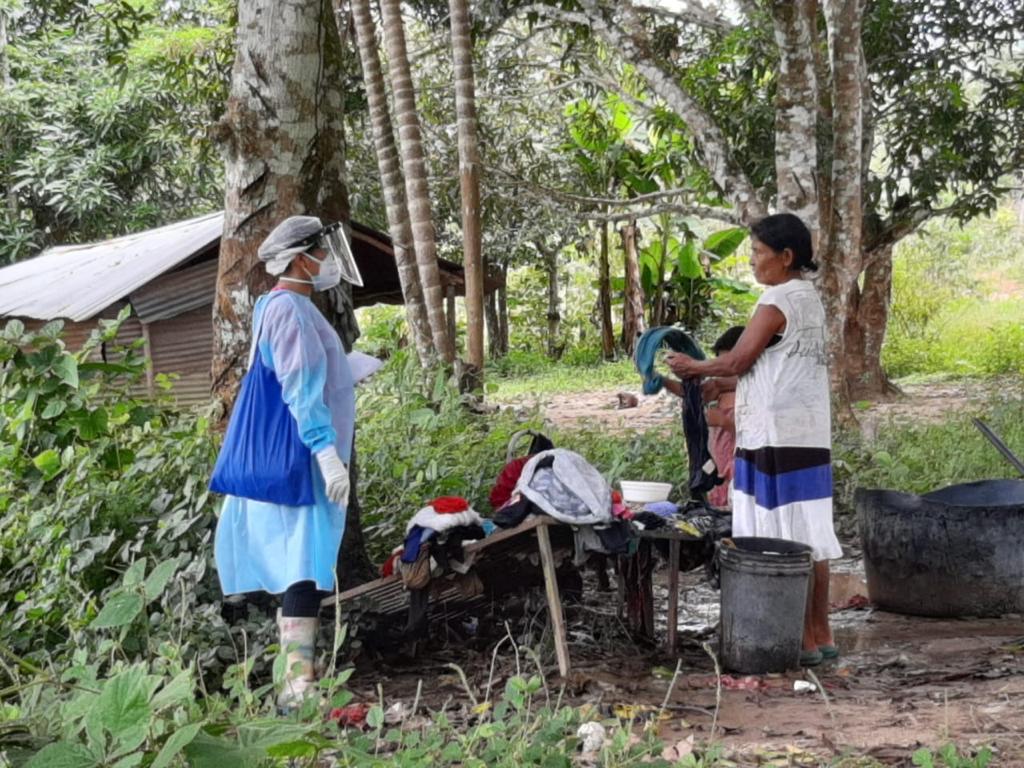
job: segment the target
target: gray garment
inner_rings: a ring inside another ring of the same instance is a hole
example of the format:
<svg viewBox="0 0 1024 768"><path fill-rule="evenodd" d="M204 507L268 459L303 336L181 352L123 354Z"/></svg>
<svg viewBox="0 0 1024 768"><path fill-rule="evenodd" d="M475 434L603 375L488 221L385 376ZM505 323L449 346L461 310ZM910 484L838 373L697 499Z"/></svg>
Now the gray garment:
<svg viewBox="0 0 1024 768"><path fill-rule="evenodd" d="M545 512L559 521L573 525L592 525L611 522L611 488L600 473L582 457L574 452L564 449L555 449L535 454L524 467L515 490ZM554 457L554 462L550 468L538 468L538 464L548 457Z"/></svg>
<svg viewBox="0 0 1024 768"><path fill-rule="evenodd" d="M343 281L333 288L326 292L326 297L332 313L329 317L333 326L338 333L346 353L351 353L354 344L361 334L356 318L351 285Z"/></svg>

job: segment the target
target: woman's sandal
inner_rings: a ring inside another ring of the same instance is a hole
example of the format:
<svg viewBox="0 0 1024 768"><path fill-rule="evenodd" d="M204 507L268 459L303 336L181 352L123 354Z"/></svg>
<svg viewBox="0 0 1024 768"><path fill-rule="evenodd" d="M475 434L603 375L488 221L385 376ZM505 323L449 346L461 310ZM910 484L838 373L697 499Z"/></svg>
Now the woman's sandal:
<svg viewBox="0 0 1024 768"><path fill-rule="evenodd" d="M818 649L823 659L827 660L839 658L839 650L835 645L827 644L819 644Z"/></svg>
<svg viewBox="0 0 1024 768"><path fill-rule="evenodd" d="M800 655L800 665L803 667L809 667L816 666L822 663L823 659L823 653L819 650L810 651L806 650L801 650Z"/></svg>

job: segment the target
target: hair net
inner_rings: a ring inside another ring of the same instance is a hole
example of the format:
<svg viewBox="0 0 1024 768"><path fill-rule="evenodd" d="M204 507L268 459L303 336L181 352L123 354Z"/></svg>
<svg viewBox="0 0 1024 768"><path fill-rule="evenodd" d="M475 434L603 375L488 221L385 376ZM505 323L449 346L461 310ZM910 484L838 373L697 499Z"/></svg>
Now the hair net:
<svg viewBox="0 0 1024 768"><path fill-rule="evenodd" d="M276 226L259 247L257 254L259 259L264 262L267 272L273 276L283 273L296 255L307 250L306 246L294 247L297 243L319 233L323 227L319 217L298 215L289 217Z"/></svg>

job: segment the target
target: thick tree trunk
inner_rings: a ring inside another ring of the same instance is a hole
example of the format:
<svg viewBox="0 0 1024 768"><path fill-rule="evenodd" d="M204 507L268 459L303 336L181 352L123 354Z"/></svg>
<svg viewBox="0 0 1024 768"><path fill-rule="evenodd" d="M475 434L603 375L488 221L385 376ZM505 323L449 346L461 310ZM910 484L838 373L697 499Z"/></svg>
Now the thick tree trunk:
<svg viewBox="0 0 1024 768"><path fill-rule="evenodd" d="M844 340L844 351L851 398L855 400L884 397L897 391L884 372L881 360L881 353L886 334L891 300L892 272L892 246L888 245L866 256L866 266L863 276L863 287L856 290L854 303L850 309Z"/></svg>
<svg viewBox="0 0 1024 768"><path fill-rule="evenodd" d="M615 356L615 343L611 309L611 287L609 257L609 239L608 226L607 222L600 222L599 280L599 294L598 301L599 305L602 349L602 354L605 360L613 360Z"/></svg>
<svg viewBox="0 0 1024 768"><path fill-rule="evenodd" d="M821 285L828 323L830 368L834 395L839 409L837 414L841 421L850 419L851 379L845 347L846 331L852 309L856 306L862 247L863 84L866 77L862 48L861 28L864 0L825 0L824 6L832 74L832 119L833 135L830 209L822 212L821 230L824 246L821 252L822 272Z"/></svg>
<svg viewBox="0 0 1024 768"><path fill-rule="evenodd" d="M380 0L384 36L386 41L396 118L399 128L399 138L414 245L421 284L435 348L446 363L454 361L454 345L448 334L442 289L437 259L435 236L419 120L416 108L415 94L407 51L400 0Z"/></svg>
<svg viewBox="0 0 1024 768"><path fill-rule="evenodd" d="M481 252L480 163L477 130L470 16L467 0L449 0L455 84L464 255L465 301L467 329L466 352L468 365L474 378L482 382L484 358L484 327L483 308L484 274Z"/></svg>
<svg viewBox="0 0 1024 768"><path fill-rule="evenodd" d="M213 392L229 412L247 363L253 302L272 282L255 255L259 244L278 222L290 215L306 213L320 216L325 222L348 221L349 211L345 181L341 49L330 4L311 5L303 0L267 0L239 5L236 55L229 98L217 130L225 158L225 230L222 238L213 322L214 329ZM339 580L344 583L373 575L363 542L356 485L358 470L354 447L350 462L353 490L346 521L346 533L339 555ZM354 326L354 317L330 317L333 324L347 334ZM335 299L333 306L351 306Z"/></svg>
<svg viewBox="0 0 1024 768"><path fill-rule="evenodd" d="M778 210L797 214L811 230L816 243L818 230L818 197L816 188L818 89L814 53L817 42L816 25L817 0L773 0L772 7L775 39L779 50L779 70L776 90L775 119L775 154Z"/></svg>
<svg viewBox="0 0 1024 768"><path fill-rule="evenodd" d="M538 242L537 247L543 254L547 279L548 296L547 321L547 355L552 361L560 358L564 348L559 343L561 323L559 285L558 272L558 251L553 248L546 248Z"/></svg>
<svg viewBox="0 0 1024 768"><path fill-rule="evenodd" d="M352 0L352 11L367 97L377 159L394 253L405 304L407 322L422 365L427 366L437 359L423 295L413 244L412 231L406 199L405 181L402 175L387 99L385 84L380 61L375 27L369 0ZM335 0L336 9L341 3Z"/></svg>
<svg viewBox="0 0 1024 768"><path fill-rule="evenodd" d="M620 230L625 254L624 321L623 336L624 350L627 355L632 355L638 337L645 329L643 288L641 283L637 245L637 228L635 222L631 221Z"/></svg>
<svg viewBox="0 0 1024 768"><path fill-rule="evenodd" d="M325 76L329 65L336 75L339 45L330 6L311 5L304 0L267 0L239 4L236 56L226 111L217 128L225 162L225 224L221 246L213 320L214 342L212 373L213 395L229 412L246 366L250 339L250 320L254 299L273 283L255 254L260 243L275 225L291 214L312 213L327 221L348 220L348 205L344 179L344 145L341 78ZM324 38L321 33L324 28L332 31Z"/></svg>

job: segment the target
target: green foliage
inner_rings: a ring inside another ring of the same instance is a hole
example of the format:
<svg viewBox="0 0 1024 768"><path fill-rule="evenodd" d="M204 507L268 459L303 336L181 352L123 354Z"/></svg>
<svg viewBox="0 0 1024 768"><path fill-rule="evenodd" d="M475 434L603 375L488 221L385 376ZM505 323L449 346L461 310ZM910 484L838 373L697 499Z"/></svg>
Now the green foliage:
<svg viewBox="0 0 1024 768"><path fill-rule="evenodd" d="M1024 371L1024 251L1013 211L1007 206L992 216L973 221L962 228L949 220L932 222L921 236L900 243L894 258L892 309L882 363L892 376L945 373L966 375L1016 373Z"/></svg>
<svg viewBox="0 0 1024 768"><path fill-rule="evenodd" d="M0 209L0 263L17 260L55 243L85 242L173 221L221 205L220 163L206 128L220 113L226 93L226 74L230 65L231 31L218 5L186 21L179 12L160 15L146 3L109 3L105 13L83 13L81 3L44 9L32 2L10 20L12 43L8 48L12 83L0 90L0 131L8 148L0 157L0 184L14 193L13 202Z"/></svg>
<svg viewBox="0 0 1024 768"><path fill-rule="evenodd" d="M983 747L972 754L961 755L955 744L947 744L936 752L925 748L917 750L912 757L913 765L922 768L985 768L991 763L993 756L991 749Z"/></svg>

